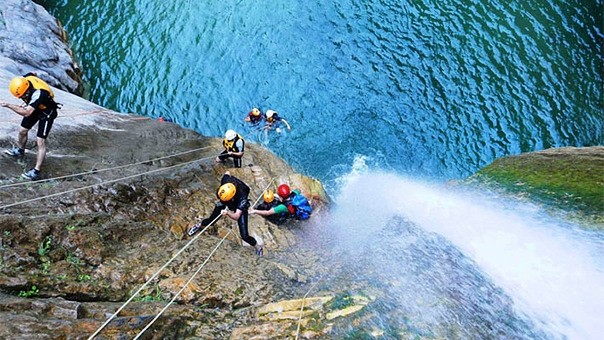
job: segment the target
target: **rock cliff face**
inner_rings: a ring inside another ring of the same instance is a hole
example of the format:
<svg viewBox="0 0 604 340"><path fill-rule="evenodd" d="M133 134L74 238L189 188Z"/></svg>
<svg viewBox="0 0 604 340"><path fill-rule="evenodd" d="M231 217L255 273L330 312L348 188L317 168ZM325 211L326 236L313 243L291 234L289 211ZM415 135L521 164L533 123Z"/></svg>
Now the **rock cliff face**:
<svg viewBox="0 0 604 340"><path fill-rule="evenodd" d="M20 75L34 71L51 85L66 91L80 95L84 92L81 70L73 58L71 50L66 43L67 39L66 35L58 21L54 18L43 8L30 0L3 0L0 4L0 68L13 74Z"/></svg>
<svg viewBox="0 0 604 340"><path fill-rule="evenodd" d="M196 278L182 291L172 307L152 327L153 338L181 338L185 337L226 338L238 327L254 324L255 317L248 307L303 295L296 291L315 269L289 266L287 249L297 243L296 231L308 223L319 223L328 199L320 182L297 173L267 149L253 144L247 145L243 169L230 169L227 164L214 164L214 158L222 149L220 139L205 137L177 125L110 111L64 91L56 90L57 101L64 104L47 142L48 152L43 171L46 181L31 183L19 182L18 176L35 161L35 143L31 134L25 157L17 160L0 155L0 338L87 338L148 280L158 273L140 293L102 332L103 338L133 338L185 284L224 236L225 241ZM0 61L0 100L17 103L6 89L11 78L30 71L37 71L39 76L58 88L78 93L79 82L77 65L71 58L59 26L42 8L29 1L10 0L1 2ZM316 210L311 220L278 227L257 216L250 216L250 233L265 243L265 256L261 258L242 242L235 222L223 217L190 245L186 230L211 212L216 200L215 194L221 175L228 170L253 188L249 198L254 202L266 187L274 188L281 183L288 183L311 199ZM21 117L8 109L0 109L0 149L13 146ZM158 272L167 261L187 245L187 250ZM309 262L317 257L312 254L301 254ZM31 39L31 35L47 38Z"/></svg>

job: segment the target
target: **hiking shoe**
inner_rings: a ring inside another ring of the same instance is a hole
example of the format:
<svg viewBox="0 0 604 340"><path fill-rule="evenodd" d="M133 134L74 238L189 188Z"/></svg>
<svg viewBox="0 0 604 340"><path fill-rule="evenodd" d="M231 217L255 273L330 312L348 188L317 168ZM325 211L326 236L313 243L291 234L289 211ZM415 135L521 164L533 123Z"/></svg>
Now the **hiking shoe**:
<svg viewBox="0 0 604 340"><path fill-rule="evenodd" d="M12 147L14 148L5 150L5 153L11 156L18 157L23 156L24 154L24 150L18 147Z"/></svg>
<svg viewBox="0 0 604 340"><path fill-rule="evenodd" d="M21 175L22 177L30 180L35 181L40 179L40 172L34 168L33 168L28 171L24 173Z"/></svg>
<svg viewBox="0 0 604 340"><path fill-rule="evenodd" d="M188 236L192 236L201 229L201 224L197 224L193 226L188 232Z"/></svg>
<svg viewBox="0 0 604 340"><path fill-rule="evenodd" d="M261 256L263 256L263 247L259 247L261 248L256 248L256 255Z"/></svg>

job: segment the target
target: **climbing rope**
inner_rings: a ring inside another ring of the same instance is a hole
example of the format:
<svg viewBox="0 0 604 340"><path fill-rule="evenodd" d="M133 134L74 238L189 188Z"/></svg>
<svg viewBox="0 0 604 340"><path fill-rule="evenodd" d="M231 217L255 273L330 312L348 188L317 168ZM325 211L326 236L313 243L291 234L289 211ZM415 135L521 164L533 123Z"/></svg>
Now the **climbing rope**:
<svg viewBox="0 0 604 340"><path fill-rule="evenodd" d="M46 182L54 180L64 179L74 177L98 173L111 170L115 170L128 167L161 160L168 158L179 156L185 154L194 152L210 148L209 146L207 147L199 148L165 156L144 161L112 167L103 169L94 170L73 174L34 181L26 181L8 184L0 186L0 189L17 186L31 184L37 184Z"/></svg>
<svg viewBox="0 0 604 340"><path fill-rule="evenodd" d="M180 250L165 264L142 286L102 325L97 329L98 330L87 339L92 340L97 335L110 323L112 319L116 317L123 308L136 296L162 271L178 256L195 241L211 226L223 215L221 213L212 221L198 234L193 238ZM145 328L139 333L135 339L138 339L142 333L152 325L159 317L175 300L189 284L193 279L201 270L209 260L214 253L232 231L233 229L230 230L217 245L204 262L187 282L183 286L179 292L175 296ZM273 178L266 187L265 190L271 185L275 178ZM262 194L257 198L256 202L258 202L262 195Z"/></svg>
<svg viewBox="0 0 604 340"><path fill-rule="evenodd" d="M142 329L134 339L137 340L167 309L180 295L188 286L197 275L209 261L213 255L231 233L234 229L230 229L229 231L220 241L214 248L203 263L199 267L195 272L183 286L175 295L171 300L155 317L146 327Z"/></svg>
<svg viewBox="0 0 604 340"><path fill-rule="evenodd" d="M305 306L305 300L309 294L323 278L323 276L321 276L317 282L307 291L303 298L301 303L300 312L297 328L296 335L295 339L298 340L298 336L299 336L301 322L303 315L303 310Z"/></svg>
<svg viewBox="0 0 604 340"><path fill-rule="evenodd" d="M205 228L194 237L182 248L167 262L157 271L153 275L150 279L141 286L121 307L94 332L88 339L89 340L93 339L97 335L108 325L110 321L114 319L119 313L128 304L153 280L177 257L185 250L195 241L211 226L223 215L218 215L215 219L208 224Z"/></svg>
<svg viewBox="0 0 604 340"><path fill-rule="evenodd" d="M163 171L174 168L187 165L215 157L216 156L210 156L182 163L177 164L163 168L148 171L124 177L86 186L81 187L57 193L47 195L35 198L14 203L6 205L0 206L0 210L19 205L23 204L37 201L48 198L59 196L70 193L106 184L110 184L128 179L158 172Z"/></svg>

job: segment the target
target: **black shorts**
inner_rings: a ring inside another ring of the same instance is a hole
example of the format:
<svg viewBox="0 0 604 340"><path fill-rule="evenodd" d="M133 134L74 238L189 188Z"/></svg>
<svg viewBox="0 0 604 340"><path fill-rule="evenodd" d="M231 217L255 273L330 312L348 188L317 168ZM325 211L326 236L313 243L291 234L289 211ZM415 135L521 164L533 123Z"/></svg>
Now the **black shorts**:
<svg viewBox="0 0 604 340"><path fill-rule="evenodd" d="M35 112L31 115L27 117L24 117L21 123L21 127L30 130L35 124L39 122L38 126L37 137L44 139L47 138L52 127L54 120L57 116L57 111L53 110L49 115L47 115L41 112Z"/></svg>

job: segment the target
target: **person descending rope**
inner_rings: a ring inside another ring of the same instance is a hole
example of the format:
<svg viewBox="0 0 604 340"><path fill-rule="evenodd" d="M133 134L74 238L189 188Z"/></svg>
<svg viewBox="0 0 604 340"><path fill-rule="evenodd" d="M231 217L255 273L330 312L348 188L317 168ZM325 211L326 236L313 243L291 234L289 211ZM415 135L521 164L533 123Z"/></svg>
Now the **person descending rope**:
<svg viewBox="0 0 604 340"><path fill-rule="evenodd" d="M255 126L259 124L264 118L263 114L258 108L254 107L248 114L244 119L246 122L250 122L251 124Z"/></svg>
<svg viewBox="0 0 604 340"><path fill-rule="evenodd" d="M208 218L202 220L200 224L196 224L188 231L188 235L191 236L204 227L208 225L221 214L225 215L238 222L239 231L242 239L247 243L255 247L257 255L263 256L263 247L257 242L255 238L249 235L248 230L248 211L250 204L248 197L250 189L243 181L233 176L227 171L221 178L221 185L218 189L216 194L219 200L216 204L213 211Z"/></svg>
<svg viewBox="0 0 604 340"><path fill-rule="evenodd" d="M266 122L267 122L265 127L266 129L270 129L275 128L276 132L281 132L281 123L283 123L289 131L291 128L288 122L284 119L280 117L276 111L272 110L267 110L266 113Z"/></svg>
<svg viewBox="0 0 604 340"><path fill-rule="evenodd" d="M223 141L223 145L225 149L220 155L216 157L216 163L221 162L231 157L233 160L234 167L241 168L242 164L242 158L244 154L245 141L242 136L233 130L227 130Z"/></svg>
<svg viewBox="0 0 604 340"><path fill-rule="evenodd" d="M276 198L272 190L268 190L263 193L263 201L254 208L250 210L250 213L254 214L254 212L260 210L264 211L268 211L276 208L280 205L285 207L282 203L280 199ZM274 209L272 215L264 216L267 220L273 223L278 225L282 224L286 221L289 216L289 211L285 210L279 213L275 213Z"/></svg>
<svg viewBox="0 0 604 340"><path fill-rule="evenodd" d="M286 214L290 217L299 220L305 220L309 218L312 212L312 208L306 197L302 195L299 189L293 190L293 192L287 184L283 184L278 187L278 194L281 198L281 204L278 205L267 210L251 209L249 213L267 217L277 214Z"/></svg>
<svg viewBox="0 0 604 340"><path fill-rule="evenodd" d="M36 163L34 167L21 175L28 180L36 180L40 179L40 173L42 165L46 155L46 141L54 121L58 114L57 110L59 106L54 99L54 94L49 85L33 73L29 73L22 77L16 77L12 79L9 85L9 89L12 95L22 100L25 104L21 106L0 101L0 106L8 108L23 117L18 134L17 146L11 149L5 150L5 153L14 157L19 157L24 156L29 130L38 122L37 140L37 154Z"/></svg>

